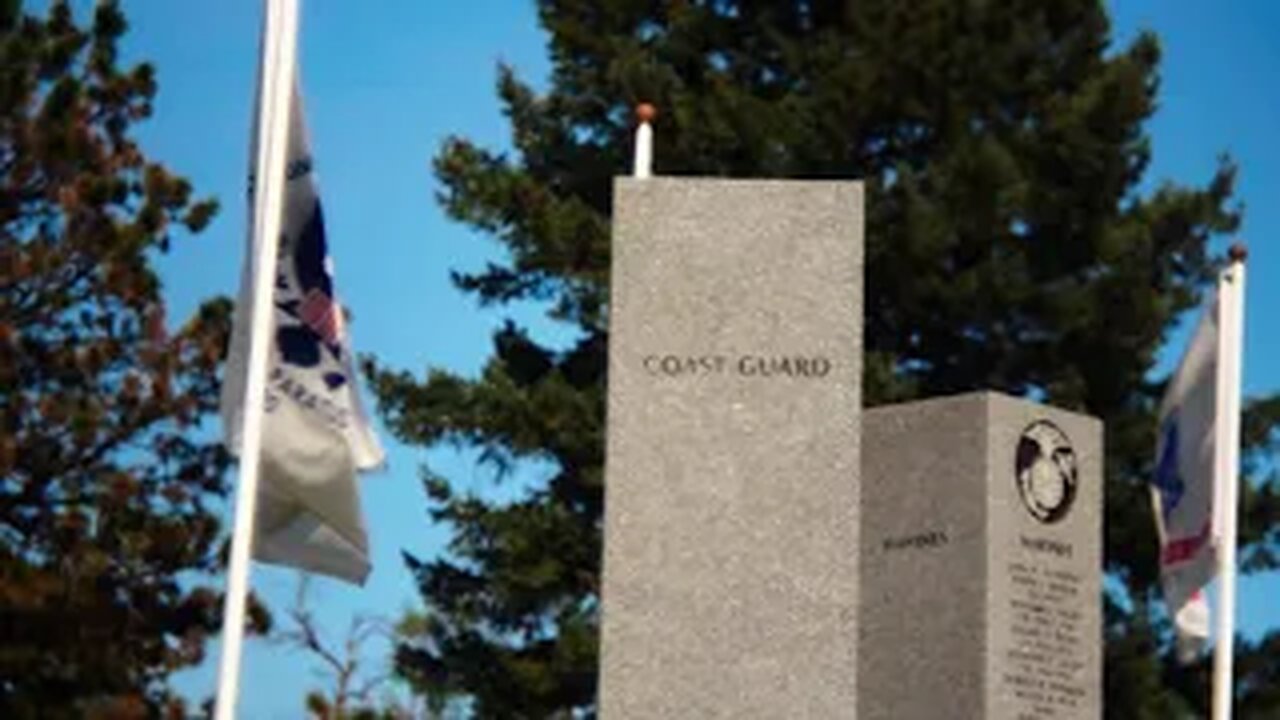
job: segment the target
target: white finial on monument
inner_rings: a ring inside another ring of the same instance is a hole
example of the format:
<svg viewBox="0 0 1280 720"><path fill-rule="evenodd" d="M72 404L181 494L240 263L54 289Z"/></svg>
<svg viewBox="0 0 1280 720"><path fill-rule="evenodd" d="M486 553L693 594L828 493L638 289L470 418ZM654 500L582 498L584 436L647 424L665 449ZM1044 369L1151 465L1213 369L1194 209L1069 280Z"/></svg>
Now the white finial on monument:
<svg viewBox="0 0 1280 720"><path fill-rule="evenodd" d="M642 179L651 177L652 170L653 135L651 123L656 115L656 108L650 103L641 103L636 108L636 115L639 121L636 131L633 176Z"/></svg>

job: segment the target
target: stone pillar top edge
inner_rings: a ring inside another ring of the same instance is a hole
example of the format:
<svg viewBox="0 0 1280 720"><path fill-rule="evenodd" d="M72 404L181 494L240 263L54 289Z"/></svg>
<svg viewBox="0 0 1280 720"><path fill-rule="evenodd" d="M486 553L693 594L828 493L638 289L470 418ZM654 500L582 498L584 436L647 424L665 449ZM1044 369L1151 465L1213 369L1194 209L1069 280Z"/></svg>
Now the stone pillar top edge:
<svg viewBox="0 0 1280 720"><path fill-rule="evenodd" d="M866 183L863 179L811 178L750 178L692 175L667 175L638 178L628 175L618 175L613 178L615 185L626 185L649 186L660 183L676 184L681 183L698 183L748 186L783 185L789 186L802 185L821 185L859 187L865 187Z"/></svg>
<svg viewBox="0 0 1280 720"><path fill-rule="evenodd" d="M923 398L897 403L886 404L865 408L864 413L890 412L905 409L916 409L928 406L942 407L948 405L962 405L977 402L996 403L1004 405L1020 405L1030 409L1037 409L1072 416L1095 423L1102 423L1098 417L1079 411L1025 397L994 390L976 390Z"/></svg>

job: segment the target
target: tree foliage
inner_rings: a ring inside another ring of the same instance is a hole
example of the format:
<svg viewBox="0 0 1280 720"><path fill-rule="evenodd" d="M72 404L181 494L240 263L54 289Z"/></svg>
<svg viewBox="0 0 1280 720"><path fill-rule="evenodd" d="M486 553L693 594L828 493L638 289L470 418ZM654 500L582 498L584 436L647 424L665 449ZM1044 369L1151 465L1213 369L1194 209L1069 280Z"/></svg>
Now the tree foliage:
<svg viewBox="0 0 1280 720"><path fill-rule="evenodd" d="M1207 664L1174 666L1168 621L1156 585L1156 547L1146 481L1151 472L1160 381L1151 380L1158 354L1178 320L1201 301L1218 262L1215 240L1238 229L1241 214L1231 198L1236 168L1228 159L1200 185L1141 186L1152 152L1144 126L1156 109L1160 46L1149 32L1120 47L1113 40L1105 7L1097 0L918 0L672 0L541 0L540 19L549 36L553 73L548 91L539 94L502 67L497 88L511 125L515 153L494 152L454 137L436 157L442 203L452 217L500 241L506 260L454 276L458 287L488 305L540 301L574 332L568 347L551 347L511 322L495 333L493 355L478 378L432 370L423 378L370 361L366 366L388 425L406 443L473 445L500 468L529 459L554 469L515 501L497 502L458 492L447 478L428 474L431 518L454 530L447 553L433 559L408 558L426 605L419 633L399 647L399 671L428 695L465 697L482 717L562 717L593 710L596 682L611 179L628 168L634 105L643 100L658 105L656 170L660 173L742 177L861 178L867 182L866 313L866 398L872 404L987 387L1101 416L1106 431L1107 717L1172 718L1204 713ZM1274 569L1280 547L1280 485L1271 472L1280 398L1252 400L1245 418L1243 560L1249 570ZM1239 717L1280 716L1275 691L1280 659L1274 636L1240 647Z"/></svg>
<svg viewBox="0 0 1280 720"><path fill-rule="evenodd" d="M141 717L182 710L164 683L170 672L202 661L205 635L218 628L219 597L198 580L218 570L219 517L211 502L223 497L226 456L200 424L217 403L217 368L224 350L229 303L211 302L173 333L168 330L154 259L178 234L199 232L216 210L213 201L196 199L188 182L147 157L131 135L132 126L149 116L157 85L151 65L120 66L117 45L127 26L116 2L101 2L83 27L64 1L50 3L45 14L25 13L19 0L0 3L0 509L0 716L10 718Z"/></svg>

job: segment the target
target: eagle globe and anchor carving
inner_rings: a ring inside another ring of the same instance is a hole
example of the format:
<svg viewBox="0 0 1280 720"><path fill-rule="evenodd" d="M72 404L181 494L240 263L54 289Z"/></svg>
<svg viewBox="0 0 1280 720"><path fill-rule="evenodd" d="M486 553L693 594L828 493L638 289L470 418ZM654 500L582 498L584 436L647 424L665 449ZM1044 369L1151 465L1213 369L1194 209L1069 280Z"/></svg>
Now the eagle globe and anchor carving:
<svg viewBox="0 0 1280 720"><path fill-rule="evenodd" d="M1078 481L1077 458L1067 435L1056 425L1046 420L1038 420L1027 427L1019 438L1015 460L1015 475L1020 497L1028 512L1041 523L1050 524L1060 521L1067 515L1076 497Z"/></svg>

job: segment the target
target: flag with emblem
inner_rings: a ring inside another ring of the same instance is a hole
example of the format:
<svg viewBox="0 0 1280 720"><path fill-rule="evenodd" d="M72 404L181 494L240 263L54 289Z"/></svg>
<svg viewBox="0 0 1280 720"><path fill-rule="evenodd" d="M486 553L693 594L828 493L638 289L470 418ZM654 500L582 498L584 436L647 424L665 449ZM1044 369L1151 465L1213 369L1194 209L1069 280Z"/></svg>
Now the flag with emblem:
<svg viewBox="0 0 1280 720"><path fill-rule="evenodd" d="M334 289L334 279L300 95L295 83L291 101L282 225L275 277L272 338L265 402L259 488L253 539L253 556L261 562L300 568L362 585L370 570L367 534L359 499L356 472L381 466L384 455L360 402L349 336ZM236 455L240 446L250 338L249 310L253 305L253 218L221 401L226 446ZM250 180L250 208L254 182Z"/></svg>
<svg viewBox="0 0 1280 720"><path fill-rule="evenodd" d="M1189 345L1168 386L1160 408L1155 473L1150 483L1160 546L1159 560L1163 592L1177 631L1181 655L1190 656L1208 635L1208 613L1203 611L1203 589L1215 575L1213 532L1216 486L1216 438L1218 387L1218 301L1216 297L1201 317Z"/></svg>
<svg viewBox="0 0 1280 720"><path fill-rule="evenodd" d="M1234 487L1238 473L1233 445L1238 444L1239 378L1243 267L1237 263L1221 273L1214 297L1202 313L1188 347L1168 385L1160 407L1154 474L1149 482L1159 542L1159 565L1162 588L1175 627L1179 657L1186 662L1197 656L1209 636L1210 615L1204 588L1220 574L1220 554L1226 533L1234 533ZM1223 583L1234 582L1234 573L1223 573Z"/></svg>

